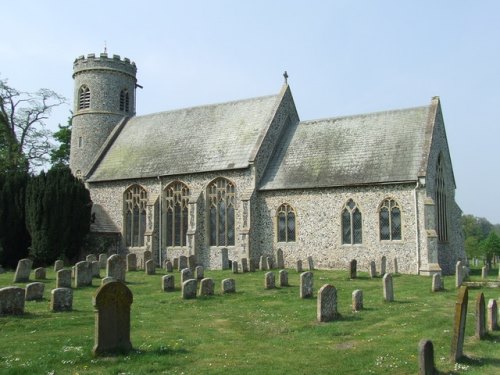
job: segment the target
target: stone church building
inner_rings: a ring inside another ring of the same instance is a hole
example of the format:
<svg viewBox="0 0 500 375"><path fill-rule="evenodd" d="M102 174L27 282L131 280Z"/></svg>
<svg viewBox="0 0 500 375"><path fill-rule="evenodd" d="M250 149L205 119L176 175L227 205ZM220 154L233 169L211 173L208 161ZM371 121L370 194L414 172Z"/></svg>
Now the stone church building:
<svg viewBox="0 0 500 375"><path fill-rule="evenodd" d="M386 256L390 272L395 257L401 273L428 275L438 272L453 273L456 261L465 257L460 221L461 211L455 200L455 182L439 98L435 97L426 106L319 120L300 120L290 86L285 82L277 94L218 104L194 107L136 116L136 65L128 59L105 54L78 57L74 63L74 110L70 165L74 174L86 182L94 204L92 230L96 235L112 238L119 253L136 253L140 258L145 250L151 250L157 263L183 255L194 255L198 263L208 268L221 268L221 250L228 249L229 259L240 261L243 257L257 262L261 255L274 257L278 249L282 249L286 267L293 268L298 260L312 256L316 269L345 269L350 259L357 259L360 270L368 270L370 261Z"/></svg>

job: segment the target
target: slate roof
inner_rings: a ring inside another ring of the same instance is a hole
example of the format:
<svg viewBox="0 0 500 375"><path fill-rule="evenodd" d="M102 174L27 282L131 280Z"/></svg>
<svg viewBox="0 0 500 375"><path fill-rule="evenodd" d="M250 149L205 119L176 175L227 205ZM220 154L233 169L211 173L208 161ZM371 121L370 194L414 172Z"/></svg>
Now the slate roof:
<svg viewBox="0 0 500 375"><path fill-rule="evenodd" d="M430 133L428 121L431 106L312 121L303 121L291 127L282 139L281 143L269 164L260 185L260 190L264 190L348 186L367 184L416 181L428 149Z"/></svg>
<svg viewBox="0 0 500 375"><path fill-rule="evenodd" d="M254 151L273 117L281 95L274 95L213 105L202 106L133 117L121 128L117 127L119 134L112 135L99 156L88 180L89 182L162 176L244 168L248 167Z"/></svg>

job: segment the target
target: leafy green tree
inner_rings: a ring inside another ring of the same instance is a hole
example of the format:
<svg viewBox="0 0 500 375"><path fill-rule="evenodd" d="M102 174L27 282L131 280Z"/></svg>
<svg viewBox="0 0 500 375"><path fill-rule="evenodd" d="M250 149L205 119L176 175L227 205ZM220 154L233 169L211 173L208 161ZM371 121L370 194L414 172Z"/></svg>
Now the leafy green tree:
<svg viewBox="0 0 500 375"><path fill-rule="evenodd" d="M481 241L485 240L494 228L494 227L487 219L483 218L476 217L472 215L462 215L462 227L464 232L465 240L465 248L466 252L469 257L476 257L483 256L484 254L479 245L480 245Z"/></svg>
<svg viewBox="0 0 500 375"><path fill-rule="evenodd" d="M60 167L64 167L69 165L70 151L71 139L72 121L72 117L70 116L67 121L67 125L65 126L58 124L59 130L53 134L54 139L59 142L59 147L51 150L50 155L52 166L57 168Z"/></svg>
<svg viewBox="0 0 500 375"><path fill-rule="evenodd" d="M491 262L494 255L500 255L500 237L493 231L491 231L486 239L484 240L480 243L480 247L482 252L486 257L486 259L490 267L491 267Z"/></svg>

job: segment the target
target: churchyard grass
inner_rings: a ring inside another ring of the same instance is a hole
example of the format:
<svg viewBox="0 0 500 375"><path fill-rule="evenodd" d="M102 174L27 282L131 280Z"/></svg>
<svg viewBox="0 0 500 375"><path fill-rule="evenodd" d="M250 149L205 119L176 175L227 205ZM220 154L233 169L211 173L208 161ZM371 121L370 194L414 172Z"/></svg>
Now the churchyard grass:
<svg viewBox="0 0 500 375"><path fill-rule="evenodd" d="M288 270L290 287L267 290L263 287L265 271L235 274L229 271L205 271L205 277L214 278L216 295L188 300L180 299L180 272L174 272L176 292L161 292L161 277L166 273L158 268L155 275L145 275L144 271L127 272L127 284L133 293L133 303L131 307L131 339L134 349L127 355L96 358L91 355L94 342L94 311L91 299L101 280L93 279L93 286L74 289L73 312L52 313L48 311L50 291L55 285L55 274L48 269L44 296L46 300L25 302L25 316L0 316L0 374L13 374L247 374L418 374L418 344L423 337L433 341L436 367L444 374L498 374L500 370L500 330L490 334L482 342L474 338L474 303L476 294L483 292L486 300L500 297L500 289L470 289L464 350L467 357L457 365L449 361L456 291L453 276L444 278L446 291L431 293L431 277L394 275L394 302L383 302L382 278L369 279L368 273L358 272L358 279L348 280L346 271L314 271L314 299L299 299L299 274L294 270ZM316 319L316 292L327 282L337 288L341 320L319 324ZM356 313L351 312L351 294L356 288L363 291L365 309ZM220 295L220 282L225 278L235 278L237 293ZM0 287L12 285L13 272L0 274Z"/></svg>

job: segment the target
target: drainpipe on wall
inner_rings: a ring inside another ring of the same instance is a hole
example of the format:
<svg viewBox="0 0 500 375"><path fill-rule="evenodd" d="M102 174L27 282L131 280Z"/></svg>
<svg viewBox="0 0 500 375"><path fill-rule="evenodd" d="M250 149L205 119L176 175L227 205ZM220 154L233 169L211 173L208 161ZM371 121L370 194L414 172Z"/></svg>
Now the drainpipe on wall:
<svg viewBox="0 0 500 375"><path fill-rule="evenodd" d="M159 175L157 178L160 184L159 205L159 230L158 234L159 256L159 266L163 268L162 261L162 182Z"/></svg>
<svg viewBox="0 0 500 375"><path fill-rule="evenodd" d="M418 178L417 181L414 191L415 214L416 226L416 242L417 264L417 276L420 272L420 266L421 262L420 251L420 230L419 219L418 198L417 189L421 186L420 181Z"/></svg>

